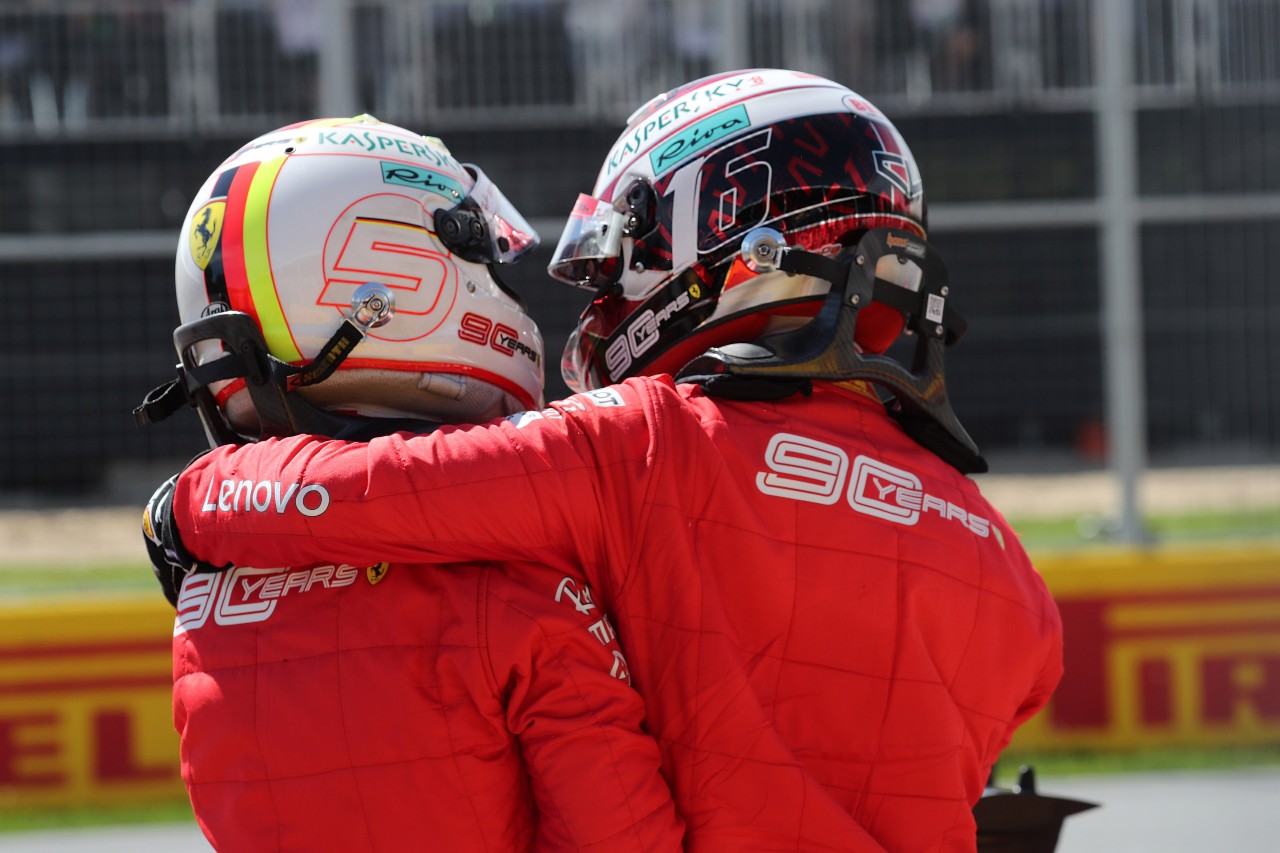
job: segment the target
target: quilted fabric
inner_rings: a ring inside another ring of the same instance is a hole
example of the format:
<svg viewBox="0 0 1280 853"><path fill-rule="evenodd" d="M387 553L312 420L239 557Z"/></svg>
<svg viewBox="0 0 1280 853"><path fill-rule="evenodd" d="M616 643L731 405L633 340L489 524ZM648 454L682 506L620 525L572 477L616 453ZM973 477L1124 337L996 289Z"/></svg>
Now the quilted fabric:
<svg viewBox="0 0 1280 853"><path fill-rule="evenodd" d="M909 440L864 387L817 382L813 394L768 404L709 399L698 387L646 376L491 424L349 444L298 437L213 452L194 463L177 483L182 539L196 556L220 564L258 553L283 564L334 558L362 565L379 561L534 560L561 572L583 572L615 620L626 654L693 850L974 850L972 813L990 767L1016 728L1045 704L1061 674L1061 623L1053 601L1007 524L970 481ZM307 496L265 507L242 498L254 490Z"/></svg>
<svg viewBox="0 0 1280 853"><path fill-rule="evenodd" d="M189 577L182 593L174 649L174 720L181 737L182 771L198 822L220 851L398 851L412 849L484 851L558 850L647 851L680 849L681 829L653 740L642 732L643 703L633 689L610 622L582 580L530 565L442 567L376 566L371 569L331 563L290 570L237 569L223 574Z"/></svg>

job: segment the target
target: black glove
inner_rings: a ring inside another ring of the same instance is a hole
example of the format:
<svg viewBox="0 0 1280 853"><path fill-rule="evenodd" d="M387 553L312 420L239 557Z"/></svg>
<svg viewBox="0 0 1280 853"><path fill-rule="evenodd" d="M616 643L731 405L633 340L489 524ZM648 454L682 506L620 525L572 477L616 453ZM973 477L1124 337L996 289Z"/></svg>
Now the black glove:
<svg viewBox="0 0 1280 853"><path fill-rule="evenodd" d="M143 513L142 526L144 540L154 573L167 599L176 609L179 591L186 574L193 571L204 572L220 571L219 568L195 559L182 545L173 515L173 496L179 474L175 474L163 483L150 498Z"/></svg>

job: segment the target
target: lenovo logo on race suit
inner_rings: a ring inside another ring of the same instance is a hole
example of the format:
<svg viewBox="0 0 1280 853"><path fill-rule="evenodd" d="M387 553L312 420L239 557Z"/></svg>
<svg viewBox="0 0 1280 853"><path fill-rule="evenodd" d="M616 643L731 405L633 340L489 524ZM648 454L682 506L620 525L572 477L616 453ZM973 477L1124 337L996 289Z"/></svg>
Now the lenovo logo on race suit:
<svg viewBox="0 0 1280 853"><path fill-rule="evenodd" d="M757 473L756 486L764 494L800 501L831 505L842 499L855 511L884 520L908 526L916 525L922 517L930 515L961 525L977 536L987 538L992 530L990 521L923 489L920 479L915 474L864 455L856 456L851 467L847 453L837 446L794 434L780 433L773 436L765 452L765 464L769 471Z"/></svg>
<svg viewBox="0 0 1280 853"><path fill-rule="evenodd" d="M236 567L225 572L208 574L194 573L187 576L179 593L174 634L203 627L212 617L214 624L225 626L266 621L274 612L279 601L288 596L305 594L317 589L334 589L350 586L360 576L360 568L344 565L322 565L304 569L267 569Z"/></svg>
<svg viewBox="0 0 1280 853"><path fill-rule="evenodd" d="M251 512L283 514L292 508L304 516L313 517L323 514L329 508L330 496L325 487L318 484L282 483L275 481L229 480L223 480L216 486L211 482L201 507L201 512Z"/></svg>

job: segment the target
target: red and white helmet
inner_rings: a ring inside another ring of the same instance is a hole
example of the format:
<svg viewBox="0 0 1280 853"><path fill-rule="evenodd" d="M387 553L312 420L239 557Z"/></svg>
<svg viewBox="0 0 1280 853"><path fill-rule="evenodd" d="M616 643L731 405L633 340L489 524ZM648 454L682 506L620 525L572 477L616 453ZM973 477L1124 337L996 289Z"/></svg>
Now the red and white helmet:
<svg viewBox="0 0 1280 853"><path fill-rule="evenodd" d="M536 233L478 167L458 163L442 142L365 116L296 123L254 139L222 163L199 190L184 222L176 257L176 290L182 324L174 339L191 375L203 369L205 375L187 379L189 395L206 388L216 406L200 406L210 436L252 438L304 428L300 422L266 423L264 398L253 398L252 366L235 366L227 335L197 324L202 318L238 312L258 330L287 409L300 397L317 410L366 417L425 417L448 422L478 421L542 405L544 344L522 301L496 276L496 266L518 260L539 245ZM342 341L333 336L372 294L378 317ZM224 424L208 423L220 413Z"/></svg>
<svg viewBox="0 0 1280 853"><path fill-rule="evenodd" d="M634 375L676 371L705 350L802 324L818 310L831 284L819 277L750 270L739 254L745 234L764 227L780 233L788 246L835 257L872 229L888 227L925 237L925 200L915 160L894 125L870 102L831 80L793 71L757 69L708 76L660 96L636 112L604 162L591 195L580 195L548 269L554 278L597 291L566 347L561 371L573 390L599 387ZM865 352L883 352L903 329L903 315L885 304L871 304L858 317L856 340Z"/></svg>

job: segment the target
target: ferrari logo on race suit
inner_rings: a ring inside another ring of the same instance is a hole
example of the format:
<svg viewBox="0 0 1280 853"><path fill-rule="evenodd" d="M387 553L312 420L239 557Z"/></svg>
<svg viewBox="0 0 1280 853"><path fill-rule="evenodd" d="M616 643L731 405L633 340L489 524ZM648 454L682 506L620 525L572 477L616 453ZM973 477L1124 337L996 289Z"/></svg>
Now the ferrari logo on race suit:
<svg viewBox="0 0 1280 853"><path fill-rule="evenodd" d="M205 204L193 217L189 240L190 251L193 259L198 267L203 270L207 268L218 245L222 227L226 202L222 198Z"/></svg>
<svg viewBox="0 0 1280 853"><path fill-rule="evenodd" d="M389 571L389 563L384 561L372 566L366 567L366 577L370 585L375 585L383 579Z"/></svg>

